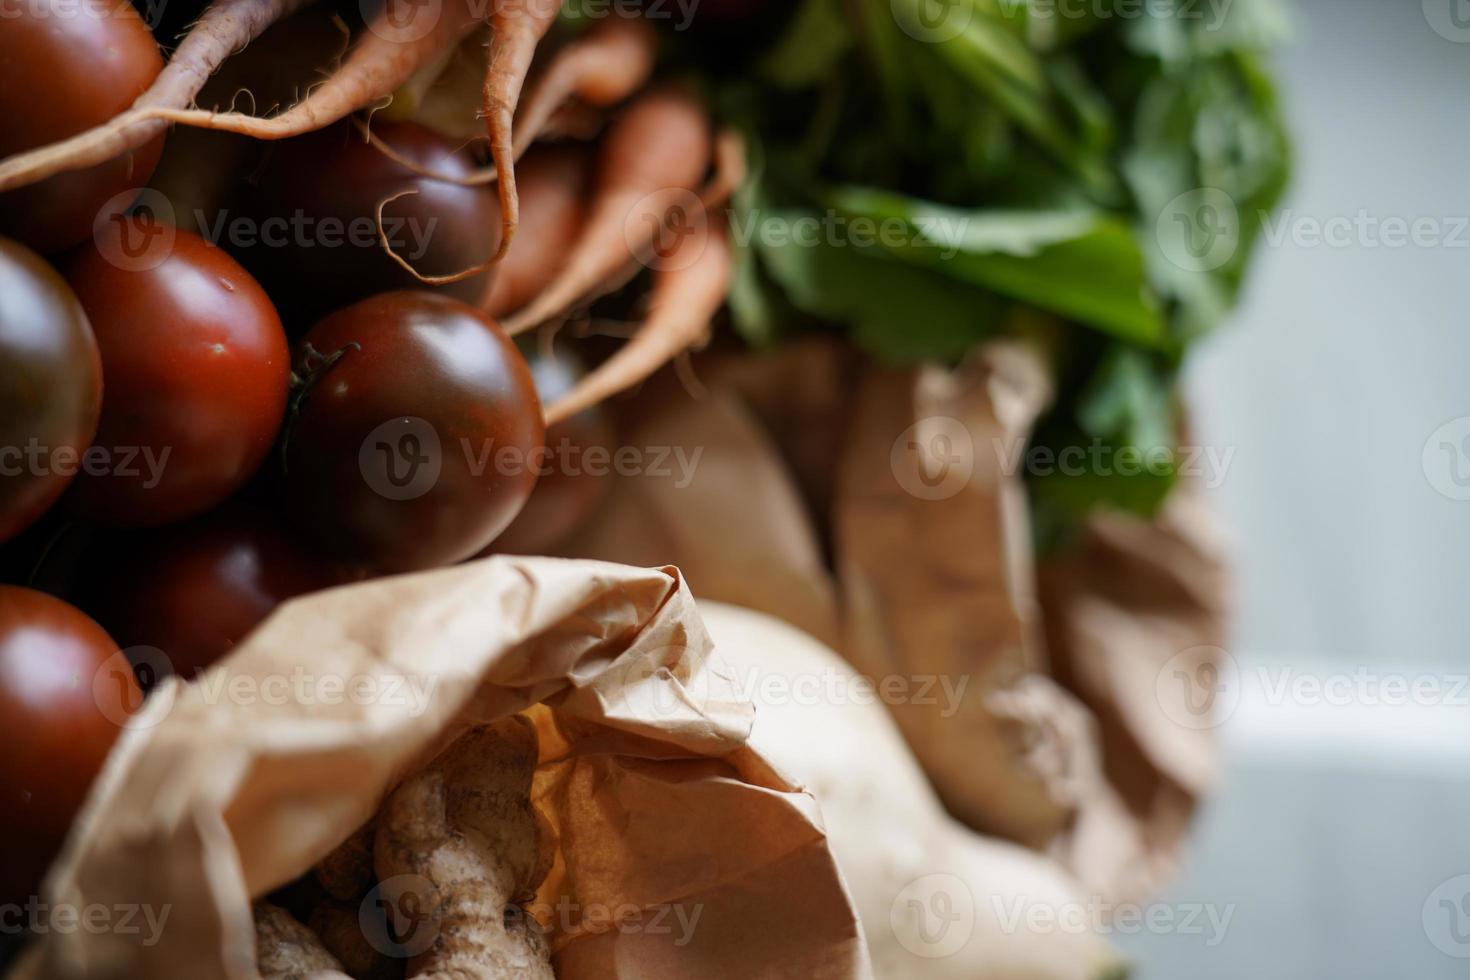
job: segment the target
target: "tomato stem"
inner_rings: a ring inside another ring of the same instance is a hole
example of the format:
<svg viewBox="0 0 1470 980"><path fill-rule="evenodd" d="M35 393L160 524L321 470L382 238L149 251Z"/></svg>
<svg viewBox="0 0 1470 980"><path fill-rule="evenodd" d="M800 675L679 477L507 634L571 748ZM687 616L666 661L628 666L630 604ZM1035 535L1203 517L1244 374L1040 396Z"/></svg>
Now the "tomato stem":
<svg viewBox="0 0 1470 980"><path fill-rule="evenodd" d="M287 457L290 435L299 416L301 407L319 378L344 357L348 350L362 351L358 342L350 342L324 356L308 342L303 345L300 371L292 369L285 422L283 426L279 446L279 457L282 474L288 471Z"/></svg>

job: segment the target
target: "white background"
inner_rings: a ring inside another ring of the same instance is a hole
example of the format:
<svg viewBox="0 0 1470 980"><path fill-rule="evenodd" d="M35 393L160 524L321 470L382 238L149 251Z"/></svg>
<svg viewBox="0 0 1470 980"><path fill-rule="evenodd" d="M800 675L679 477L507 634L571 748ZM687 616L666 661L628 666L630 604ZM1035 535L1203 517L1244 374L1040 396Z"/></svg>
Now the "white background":
<svg viewBox="0 0 1470 980"><path fill-rule="evenodd" d="M1437 493L1420 460L1426 441L1443 423L1470 413L1470 232L1461 229L1457 248L1264 245L1239 314L1199 350L1187 383L1205 444L1236 448L1232 467L1210 500L1233 530L1237 554L1237 619L1231 651L1241 669L1241 701L1222 731L1228 754L1227 782L1201 817L1187 873L1162 901L1236 906L1223 942L1207 948L1203 937L1171 934L1118 939L1139 960L1138 980L1442 978L1470 977L1470 958L1454 959L1431 943L1424 924L1425 903L1437 885L1470 869L1470 690L1450 695L1470 664L1470 505ZM1298 218L1319 221L1366 212L1377 218L1470 218L1470 43L1455 43L1432 29L1425 11L1460 3L1462 22L1470 25L1470 1L1450 0L1300 0L1294 44L1277 58L1283 98L1298 144L1296 175L1285 206ZM1435 678L1445 694L1437 705L1382 706L1356 692L1346 705L1272 696L1282 668L1298 677ZM1449 950L1470 957L1470 939ZM1470 938L1470 903L1460 924ZM1435 901L1431 916L1449 916Z"/></svg>

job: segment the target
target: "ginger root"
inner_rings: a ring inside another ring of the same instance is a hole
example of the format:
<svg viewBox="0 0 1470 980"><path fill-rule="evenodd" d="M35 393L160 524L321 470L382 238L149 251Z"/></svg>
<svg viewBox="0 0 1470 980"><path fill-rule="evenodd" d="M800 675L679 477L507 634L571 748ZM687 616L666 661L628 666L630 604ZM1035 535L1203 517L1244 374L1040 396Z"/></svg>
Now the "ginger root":
<svg viewBox="0 0 1470 980"><path fill-rule="evenodd" d="M335 850L319 862L315 869L315 877L325 892L338 901L350 903L359 899L371 889L374 881L373 857L374 823L370 821L350 836Z"/></svg>
<svg viewBox="0 0 1470 980"><path fill-rule="evenodd" d="M328 900L318 905L312 912L308 921L309 928L318 936L323 947L340 962L347 973L356 980L393 980L404 976L404 961L378 948L367 937L361 919L362 911L356 906Z"/></svg>
<svg viewBox="0 0 1470 980"><path fill-rule="evenodd" d="M265 902L257 902L253 908L257 935L257 969L263 980L351 980L342 970L342 964L326 950L315 933L283 909Z"/></svg>
<svg viewBox="0 0 1470 980"><path fill-rule="evenodd" d="M374 853L379 886L395 931L413 952L407 975L422 980L554 980L547 945L538 925L513 904L531 899L551 864L547 835L529 799L531 780L538 760L535 728L517 715L470 732L393 792L379 817Z"/></svg>

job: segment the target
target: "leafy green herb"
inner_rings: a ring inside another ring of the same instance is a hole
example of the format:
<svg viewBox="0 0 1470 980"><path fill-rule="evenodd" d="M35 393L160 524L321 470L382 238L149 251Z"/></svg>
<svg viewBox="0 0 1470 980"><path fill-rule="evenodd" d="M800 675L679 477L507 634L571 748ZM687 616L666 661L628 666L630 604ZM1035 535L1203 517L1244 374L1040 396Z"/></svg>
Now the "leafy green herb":
<svg viewBox="0 0 1470 980"><path fill-rule="evenodd" d="M1236 298L1263 221L1286 185L1290 148L1263 55L1286 34L1285 0L1235 0L1225 5L1178 0L1079 6L1052 0L798 0L782 35L710 86L728 118L744 127L760 161L759 173L737 197L731 223L740 254L731 301L738 330L757 345L827 325L884 360L957 360L984 338L1038 323L1056 369L1059 397L1033 439L1038 451L1100 453L1129 462L1140 453L1155 461L1136 475L1094 464L1030 477L1038 525L1060 532L1095 506L1116 506L1148 514L1175 482L1172 467L1158 463L1179 432L1174 376L1189 343L1218 324Z"/></svg>

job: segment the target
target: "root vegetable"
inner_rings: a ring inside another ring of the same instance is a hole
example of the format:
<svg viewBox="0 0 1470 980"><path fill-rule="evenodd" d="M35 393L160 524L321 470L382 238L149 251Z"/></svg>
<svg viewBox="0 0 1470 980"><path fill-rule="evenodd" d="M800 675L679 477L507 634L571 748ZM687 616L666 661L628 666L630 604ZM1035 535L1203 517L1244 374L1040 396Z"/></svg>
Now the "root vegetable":
<svg viewBox="0 0 1470 980"><path fill-rule="evenodd" d="M481 112L487 122L491 156L497 170L502 213L502 240L493 262L503 257L514 238L519 222L519 206L516 185L513 122L523 86L530 69L536 48L558 15L562 0L497 0L490 18L492 31L482 101Z"/></svg>
<svg viewBox="0 0 1470 980"><path fill-rule="evenodd" d="M514 906L531 898L549 869L549 848L528 794L537 759L537 738L527 720L515 716L470 732L393 792L379 817L374 860L396 936L426 928L433 942L409 961L408 976L429 980L502 980L513 978L552 980L549 952L539 927ZM407 912L414 914L413 923L397 920Z"/></svg>
<svg viewBox="0 0 1470 980"><path fill-rule="evenodd" d="M315 870L316 879L329 896L343 902L352 902L362 897L371 887L373 880L373 841L376 833L374 822L369 822L355 832L335 850L319 862Z"/></svg>
<svg viewBox="0 0 1470 980"><path fill-rule="evenodd" d="M674 206L690 207L688 201L709 165L711 136L705 113L697 101L686 92L664 88L643 95L626 110L608 134L599 153L598 180L582 234L560 274L530 305L505 322L512 335L538 325L613 284L622 283L656 236L665 230L665 217Z"/></svg>
<svg viewBox="0 0 1470 980"><path fill-rule="evenodd" d="M554 402L546 410L547 425L555 425L646 379L660 367L707 336L711 319L722 306L730 283L732 255L724 228L702 216L698 222L704 233L687 236L668 258L670 269L656 273L649 314L632 339L568 393Z"/></svg>
<svg viewBox="0 0 1470 980"><path fill-rule="evenodd" d="M513 145L516 158L523 155L560 106L573 97L591 105L602 107L610 106L628 97L645 83L652 71L657 50L657 37L652 27L641 18L616 17L596 27L558 53L533 87L520 113Z"/></svg>
<svg viewBox="0 0 1470 980"><path fill-rule="evenodd" d="M406 20L385 8L355 43L341 67L296 103L274 117L260 117L237 112L220 112L161 105L134 110L137 117L242 134L260 139L281 140L318 130L388 97L421 67L443 56L478 23L470 0L461 0L442 9L440 4L414 4Z"/></svg>
<svg viewBox="0 0 1470 980"><path fill-rule="evenodd" d="M121 113L157 79L164 63L145 24L130 5L73 4L63 0L36 0L0 11L0 143L0 157L19 152L23 158L45 157L47 144L70 138ZM0 193L0 233L16 237L41 253L50 253L83 240L93 232L94 220L120 214L132 201L128 192L147 182L162 148L161 130L155 130L133 144L111 146L70 167L33 168L7 161L0 169ZM52 178L21 193L12 191L22 183L35 183L43 177ZM23 182L15 173L32 174ZM98 215L105 206L110 214Z"/></svg>
<svg viewBox="0 0 1470 980"><path fill-rule="evenodd" d="M548 130L557 114L575 98L588 107L605 108L622 101L642 87L652 72L657 51L657 34L644 20L619 17L600 25L558 52L547 67L534 82L517 115L512 146L513 158L519 161L539 137ZM468 180L475 183L494 181L497 176L497 168L492 166L477 173Z"/></svg>
<svg viewBox="0 0 1470 980"><path fill-rule="evenodd" d="M538 147L529 153L519 167L521 208L525 221L515 244L501 262L480 307L492 316L500 319L530 302L557 273L581 230L591 161L583 148L572 145Z"/></svg>
<svg viewBox="0 0 1470 980"><path fill-rule="evenodd" d="M294 106L271 118L196 110L145 109L146 114L177 123L229 131L264 139L282 139L317 130L391 95L423 66L442 60L480 21L481 3L463 0L446 10L435 4L415 4L407 22L401 22L386 10L371 23L341 68ZM457 278L468 278L504 256L520 221L514 169L513 118L537 46L555 20L560 8L560 0L497 0L488 17L492 29L480 110L486 120L491 153L499 174L498 187L502 210L502 238L498 249L486 263L463 271Z"/></svg>
<svg viewBox="0 0 1470 980"><path fill-rule="evenodd" d="M342 964L327 951L315 933L284 910L268 903L259 902L254 905L257 970L263 980L352 980L342 970Z"/></svg>
<svg viewBox="0 0 1470 980"><path fill-rule="evenodd" d="M975 835L947 816L888 712L876 701L845 698L817 704L783 698L759 704L750 744L781 769L803 782L819 802L828 836L863 923L876 978L884 980L1094 980L1125 975L1123 960L1099 934L1072 928L1026 929L1027 921L1067 922L1088 904L1081 888L1050 860L1024 848ZM734 668L744 690L766 690L768 680L839 677L850 684L823 686L829 690L853 690L859 679L840 657L796 629L764 615L712 602L700 602L701 615L723 659ZM945 928L934 930L937 915Z"/></svg>
<svg viewBox="0 0 1470 980"><path fill-rule="evenodd" d="M273 23L299 7L304 0L220 0L210 5L145 92L136 99L132 108L70 138L9 158L0 164L0 191L39 181L56 173L93 166L143 146L164 132L168 122L155 114L158 109L184 109L199 93L208 79L232 52L244 47ZM88 69L115 87L118 79L98 73L95 64Z"/></svg>
<svg viewBox="0 0 1470 980"><path fill-rule="evenodd" d="M360 917L361 913L358 906L325 901L312 910L307 925L318 937L323 948L335 959L340 962L347 973L356 980L395 980L403 975L403 961L375 948L365 932Z"/></svg>

